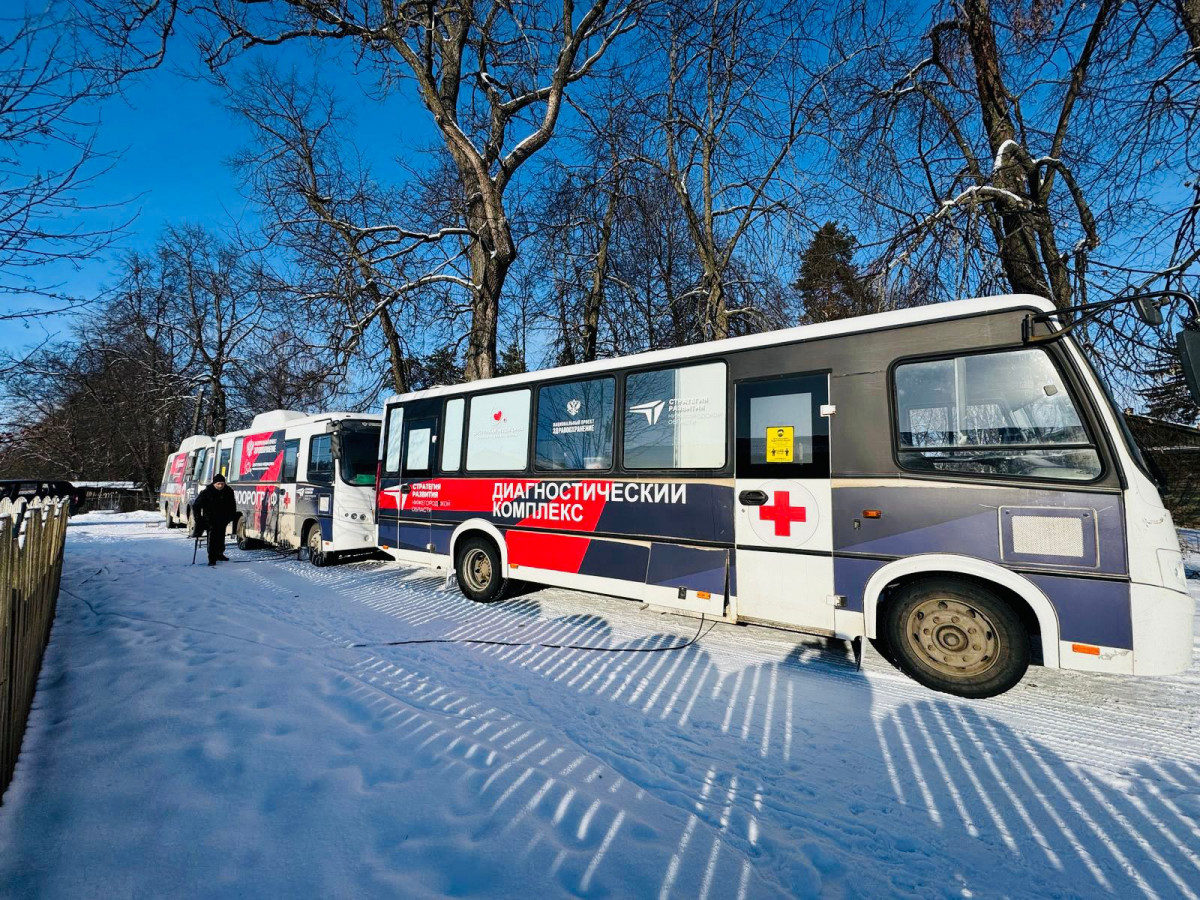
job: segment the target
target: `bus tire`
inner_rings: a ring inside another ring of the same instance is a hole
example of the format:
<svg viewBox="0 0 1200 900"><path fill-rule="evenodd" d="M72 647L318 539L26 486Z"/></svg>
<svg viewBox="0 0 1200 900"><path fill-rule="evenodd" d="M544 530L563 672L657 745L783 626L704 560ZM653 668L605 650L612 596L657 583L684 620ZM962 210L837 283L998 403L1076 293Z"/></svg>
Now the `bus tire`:
<svg viewBox="0 0 1200 900"><path fill-rule="evenodd" d="M169 506L164 506L163 510L166 522L166 529L175 529L177 526L172 517L170 511Z"/></svg>
<svg viewBox="0 0 1200 900"><path fill-rule="evenodd" d="M500 554L494 542L486 537L476 535L464 538L457 549L455 564L456 579L461 592L471 600L482 603L492 602L501 598L505 585L505 580L502 575Z"/></svg>
<svg viewBox="0 0 1200 900"><path fill-rule="evenodd" d="M256 549L262 546L261 542L249 537L246 532L245 516L238 517L236 528L236 534L237 546L241 551Z"/></svg>
<svg viewBox="0 0 1200 900"><path fill-rule="evenodd" d="M1026 673L1031 657L1030 637L1016 610L989 590L966 579L941 578L921 580L902 587L884 608L881 633L898 667L918 682L934 690L968 698L981 699L998 695L1014 687Z"/></svg>
<svg viewBox="0 0 1200 900"><path fill-rule="evenodd" d="M327 566L334 561L334 554L324 551L321 529L317 523L311 523L306 532L305 543L307 547L309 560L312 565L319 568Z"/></svg>

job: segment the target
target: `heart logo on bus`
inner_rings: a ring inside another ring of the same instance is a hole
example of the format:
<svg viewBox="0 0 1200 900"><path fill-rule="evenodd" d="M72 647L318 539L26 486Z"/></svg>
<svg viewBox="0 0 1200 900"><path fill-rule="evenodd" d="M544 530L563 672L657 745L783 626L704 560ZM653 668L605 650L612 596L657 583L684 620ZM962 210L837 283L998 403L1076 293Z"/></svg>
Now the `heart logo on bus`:
<svg viewBox="0 0 1200 900"><path fill-rule="evenodd" d="M493 415L494 420L498 422L501 421L502 415L502 411L497 410Z"/></svg>

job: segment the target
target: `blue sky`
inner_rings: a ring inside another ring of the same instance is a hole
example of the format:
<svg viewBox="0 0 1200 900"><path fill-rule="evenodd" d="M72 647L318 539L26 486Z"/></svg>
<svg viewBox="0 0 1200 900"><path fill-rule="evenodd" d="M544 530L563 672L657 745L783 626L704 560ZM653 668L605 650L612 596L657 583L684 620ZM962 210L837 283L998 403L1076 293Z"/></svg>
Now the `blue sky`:
<svg viewBox="0 0 1200 900"><path fill-rule="evenodd" d="M195 224L225 231L232 223L253 224L257 214L244 195L228 160L252 139L250 127L224 107L225 90L187 71L194 58L190 47L181 40L175 44L174 62L126 83L120 95L108 98L87 113L98 122L96 148L110 157L111 167L89 184L80 197L81 205L99 207L66 224L92 230L133 219L117 244L99 257L74 264L63 262L39 273L38 281L68 295L94 297L113 282L121 255L132 250L149 250L166 225ZM324 83L338 93L352 113L366 102L371 104L371 128L357 130L356 148L374 165L386 166L389 159L409 149L432 128L423 109L406 91L382 104L365 98L373 83L354 74L350 61L325 52L314 58L302 47L269 50L263 58L302 69L316 67ZM72 316L60 315L0 323L0 348L29 347L72 327ZM34 301L15 298L12 307L30 306Z"/></svg>
<svg viewBox="0 0 1200 900"><path fill-rule="evenodd" d="M40 274L38 280L59 285L61 292L91 297L110 282L121 252L149 247L165 223L185 221L216 226L247 215L249 209L225 160L247 139L246 127L232 118L220 105L221 92L211 85L188 78L178 71L163 69L126 86L120 97L109 98L93 112L99 122L97 148L111 156L111 167L90 184L81 199L86 205L109 206L80 216L78 223L87 229L134 219L118 245L98 258L73 265L64 262ZM70 325L68 317L56 316L20 322L0 322L0 344L11 347L33 343Z"/></svg>

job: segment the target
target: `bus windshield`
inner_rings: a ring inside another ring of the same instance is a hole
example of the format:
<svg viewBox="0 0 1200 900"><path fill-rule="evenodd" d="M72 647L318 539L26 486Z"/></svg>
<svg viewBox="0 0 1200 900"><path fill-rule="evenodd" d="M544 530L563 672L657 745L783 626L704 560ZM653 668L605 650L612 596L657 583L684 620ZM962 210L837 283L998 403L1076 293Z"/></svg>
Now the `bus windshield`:
<svg viewBox="0 0 1200 900"><path fill-rule="evenodd" d="M1124 411L1116 399L1109 378L1088 359L1088 363L1100 384L1111 411L1117 423L1122 438L1135 464L1145 474L1160 488L1165 486L1166 481L1165 476L1160 467L1153 463L1143 453L1129 425Z"/></svg>
<svg viewBox="0 0 1200 900"><path fill-rule="evenodd" d="M376 485L376 469L379 439L379 431L377 427L369 430L343 430L341 437L340 467L340 476L345 483L352 485Z"/></svg>

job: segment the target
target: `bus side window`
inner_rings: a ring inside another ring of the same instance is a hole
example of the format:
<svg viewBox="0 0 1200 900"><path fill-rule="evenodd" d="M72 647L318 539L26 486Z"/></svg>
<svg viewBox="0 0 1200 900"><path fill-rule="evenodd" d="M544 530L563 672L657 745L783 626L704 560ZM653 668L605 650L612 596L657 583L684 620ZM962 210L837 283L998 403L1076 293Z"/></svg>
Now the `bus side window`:
<svg viewBox="0 0 1200 900"><path fill-rule="evenodd" d="M392 474L398 474L400 470L401 453L403 433L403 418L404 410L402 406L391 407L388 413L383 471Z"/></svg>
<svg viewBox="0 0 1200 900"><path fill-rule="evenodd" d="M458 472L461 466L461 455L465 402L464 398L455 398L448 401L445 406L443 442L441 448L441 470L445 472Z"/></svg>
<svg viewBox="0 0 1200 900"><path fill-rule="evenodd" d="M895 368L894 385L898 430L898 458L902 467L917 470L1079 481L1093 480L1101 474L1101 461L1065 383L1048 355L1040 349L1025 349L902 363Z"/></svg>
<svg viewBox="0 0 1200 900"><path fill-rule="evenodd" d="M220 450L219 461L219 472L228 479L229 477L229 463L231 452L230 448L224 448Z"/></svg>
<svg viewBox="0 0 1200 900"><path fill-rule="evenodd" d="M228 481L235 482L239 480L241 465L243 438L238 436L234 442L232 453L232 458L230 466L230 470L227 476Z"/></svg>
<svg viewBox="0 0 1200 900"><path fill-rule="evenodd" d="M314 435L310 440L309 456L307 466L307 481L315 483L332 484L334 465L331 446L331 435Z"/></svg>
<svg viewBox="0 0 1200 900"><path fill-rule="evenodd" d="M299 439L285 441L284 446L284 459L280 479L281 483L294 483L297 479L297 471L299 444Z"/></svg>
<svg viewBox="0 0 1200 900"><path fill-rule="evenodd" d="M403 471L406 476L415 475L429 475L431 471L431 455L433 420L418 420L411 421L408 432Z"/></svg>
<svg viewBox="0 0 1200 900"><path fill-rule="evenodd" d="M524 471L528 462L531 391L527 388L473 397L470 408L466 465L467 471Z"/></svg>
<svg viewBox="0 0 1200 900"><path fill-rule="evenodd" d="M606 470L611 468L613 451L615 379L610 376L588 380L544 386L539 390L537 405L536 468L543 470Z"/></svg>
<svg viewBox="0 0 1200 900"><path fill-rule="evenodd" d="M726 367L723 361L627 375L626 381L625 414L625 433L623 445L623 461L626 469L718 469L726 464Z"/></svg>

